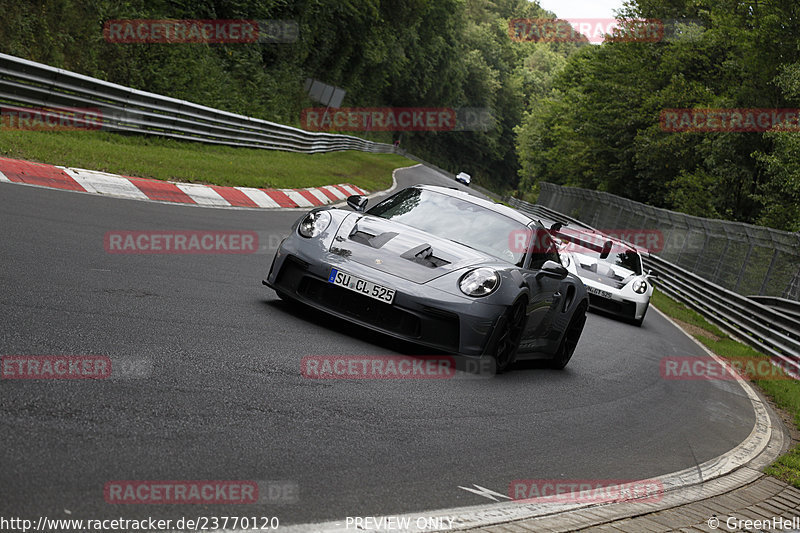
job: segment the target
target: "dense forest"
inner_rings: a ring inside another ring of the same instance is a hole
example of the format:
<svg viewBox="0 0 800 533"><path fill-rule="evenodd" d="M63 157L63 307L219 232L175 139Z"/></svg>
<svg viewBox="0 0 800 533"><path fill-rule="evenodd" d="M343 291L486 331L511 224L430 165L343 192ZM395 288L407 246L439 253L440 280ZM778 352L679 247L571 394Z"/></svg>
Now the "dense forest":
<svg viewBox="0 0 800 533"><path fill-rule="evenodd" d="M570 56L553 83L552 92L534 103L517 130L518 153L521 165L519 189L527 192L543 181L608 191L650 204L700 216L731 219L795 231L800 230L800 130L788 131L744 132L669 132L662 129L659 121L661 110L680 108L796 108L800 103L800 4L795 0L637 0L628 2L622 14L628 19L687 20L686 30L657 43L620 41L587 47Z"/></svg>
<svg viewBox="0 0 800 533"><path fill-rule="evenodd" d="M800 6L793 0L630 0L620 14L627 20L647 18L686 22L671 38L640 42L618 39L591 46L585 38L564 42L519 42L509 36L509 19L555 17L528 0L52 0L0 0L0 51L129 86L299 127L302 109L319 105L307 97L304 80L311 78L345 89L345 107L434 107L490 109L495 120L487 131L404 132L399 140L406 150L452 171L468 170L482 185L534 199L539 180L598 189L701 216L726 218L800 231L800 141L795 132L668 132L659 126L660 111L673 108L789 108L800 103ZM139 44L108 42L103 33L104 22L121 19L242 19L295 21L299 30L295 41L222 44ZM373 133L369 137L389 143L399 134Z"/></svg>

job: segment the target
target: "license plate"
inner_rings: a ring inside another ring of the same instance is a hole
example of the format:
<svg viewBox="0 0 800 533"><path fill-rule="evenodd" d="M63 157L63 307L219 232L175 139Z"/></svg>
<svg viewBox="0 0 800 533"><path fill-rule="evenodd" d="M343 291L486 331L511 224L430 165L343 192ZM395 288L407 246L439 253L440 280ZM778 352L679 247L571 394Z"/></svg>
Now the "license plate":
<svg viewBox="0 0 800 533"><path fill-rule="evenodd" d="M395 294L395 290L371 282L333 268L329 277L329 282L333 284L370 297L383 302L391 304Z"/></svg>
<svg viewBox="0 0 800 533"><path fill-rule="evenodd" d="M590 286L586 286L588 292L595 295L608 299L612 299L612 295L610 292L595 288L595 287Z"/></svg>

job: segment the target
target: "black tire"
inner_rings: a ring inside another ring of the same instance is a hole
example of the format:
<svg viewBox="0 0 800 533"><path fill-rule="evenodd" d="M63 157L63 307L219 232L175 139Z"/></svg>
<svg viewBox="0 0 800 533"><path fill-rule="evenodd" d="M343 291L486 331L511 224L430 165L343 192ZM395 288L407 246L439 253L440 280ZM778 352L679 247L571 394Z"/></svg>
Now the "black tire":
<svg viewBox="0 0 800 533"><path fill-rule="evenodd" d="M586 305L582 304L576 309L564 334L561 342L555 356L551 359L550 364L551 368L560 370L565 368L569 362L576 348L585 324L586 318Z"/></svg>
<svg viewBox="0 0 800 533"><path fill-rule="evenodd" d="M524 301L519 301L506 311L500 326L501 330L498 332L497 337L492 355L495 363L495 373L500 374L508 371L514 363L516 358L516 354L519 346L526 319L526 307Z"/></svg>

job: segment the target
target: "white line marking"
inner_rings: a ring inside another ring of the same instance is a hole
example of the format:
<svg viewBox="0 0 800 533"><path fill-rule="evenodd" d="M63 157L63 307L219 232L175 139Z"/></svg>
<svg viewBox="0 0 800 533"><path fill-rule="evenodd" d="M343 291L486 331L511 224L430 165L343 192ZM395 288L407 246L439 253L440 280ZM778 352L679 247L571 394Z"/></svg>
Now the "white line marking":
<svg viewBox="0 0 800 533"><path fill-rule="evenodd" d="M10 182L12 180L8 179L0 170L0 181Z"/></svg>
<svg viewBox="0 0 800 533"><path fill-rule="evenodd" d="M498 502L498 497L504 499L511 500L512 498L508 496L491 490L476 484L473 484L473 488L458 486L458 488L471 492L478 495L492 500Z"/></svg>
<svg viewBox="0 0 800 533"><path fill-rule="evenodd" d="M184 183L174 183L177 187L191 197L196 203L203 205L230 206L230 203L226 200L213 189L204 185Z"/></svg>
<svg viewBox="0 0 800 533"><path fill-rule="evenodd" d="M300 207L313 207L313 204L305 198L298 192L294 190L286 189L281 189L286 195Z"/></svg>
<svg viewBox="0 0 800 533"><path fill-rule="evenodd" d="M142 199L146 200L149 199L144 193L128 180L123 177L117 175L96 171L75 168L57 167L63 169L65 173L73 179L88 192L128 198Z"/></svg>
<svg viewBox="0 0 800 533"><path fill-rule="evenodd" d="M243 193L260 207L271 208L280 207L280 205L276 202L265 192L259 189L246 187L234 187Z"/></svg>

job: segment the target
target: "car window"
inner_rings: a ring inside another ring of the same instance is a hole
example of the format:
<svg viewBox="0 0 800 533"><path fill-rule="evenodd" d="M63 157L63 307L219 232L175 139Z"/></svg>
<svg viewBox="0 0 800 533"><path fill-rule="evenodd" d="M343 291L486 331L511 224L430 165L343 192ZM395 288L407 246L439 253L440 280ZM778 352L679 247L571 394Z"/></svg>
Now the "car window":
<svg viewBox="0 0 800 533"><path fill-rule="evenodd" d="M517 233L530 231L525 225L511 218L466 200L431 190L412 187L404 190L378 204L368 211L369 214L396 221L443 238L460 243L521 267L525 257L525 250L513 247L513 238Z"/></svg>
<svg viewBox="0 0 800 533"><path fill-rule="evenodd" d="M561 262L556 246L549 232L541 225L537 224L533 231L533 238L531 244L531 254L530 269L540 269L546 261L550 260L560 264Z"/></svg>

